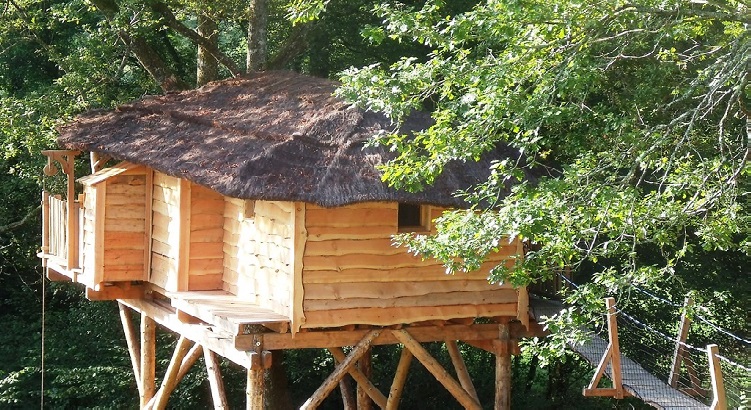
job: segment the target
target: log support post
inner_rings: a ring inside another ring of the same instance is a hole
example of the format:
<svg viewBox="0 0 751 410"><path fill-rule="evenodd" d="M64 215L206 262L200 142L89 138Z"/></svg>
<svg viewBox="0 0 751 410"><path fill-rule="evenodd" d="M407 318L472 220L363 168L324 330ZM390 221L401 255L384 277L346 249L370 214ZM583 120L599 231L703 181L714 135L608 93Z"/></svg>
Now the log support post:
<svg viewBox="0 0 751 410"><path fill-rule="evenodd" d="M718 346L715 344L711 344L707 346L707 350L709 366L709 370L713 395L713 400L710 406L711 410L727 410L727 403L722 373L720 363Z"/></svg>
<svg viewBox="0 0 751 410"><path fill-rule="evenodd" d="M260 333L254 333L253 351L249 352L250 360L250 366L247 370L246 403L247 410L264 410L264 405L265 374L272 364L271 361L271 351L263 351L262 336Z"/></svg>
<svg viewBox="0 0 751 410"><path fill-rule="evenodd" d="M479 403L479 398L476 391L456 341L448 340L445 344L451 359L461 386L466 391Z"/></svg>
<svg viewBox="0 0 751 410"><path fill-rule="evenodd" d="M387 399L372 383L369 379L369 376L363 372L361 368L353 367L347 371L357 383L358 387L358 392L362 390L362 394L366 395L368 407L371 403L371 398L380 408L384 408L386 405ZM343 362L346 358L344 351L338 347L333 348L329 348L329 350L336 361L339 363ZM357 406L358 410L361 410L360 404L362 404L365 400L358 397L357 402ZM367 349L363 356L363 357L371 350Z"/></svg>
<svg viewBox="0 0 751 410"><path fill-rule="evenodd" d="M213 405L215 410L228 409L226 397L220 370L219 363L216 357L216 354L208 349L204 348L203 351L204 359L212 396Z"/></svg>
<svg viewBox="0 0 751 410"><path fill-rule="evenodd" d="M425 367L457 400L463 406L467 409L481 409L479 402L474 399L441 365L426 349L405 330L390 330L395 338L405 346Z"/></svg>
<svg viewBox="0 0 751 410"><path fill-rule="evenodd" d="M355 346L352 350L337 366L334 370L306 402L301 406L301 410L316 409L328 395L338 384L341 379L354 367L356 363L365 353L372 343L375 338L381 333L381 329L375 329L368 332Z"/></svg>
<svg viewBox="0 0 751 410"><path fill-rule="evenodd" d="M141 346L140 351L141 355L140 360L140 377L143 390L140 394L140 404L141 408L145 408L149 402L155 395L155 336L156 324L154 319L143 313L141 315Z"/></svg>
<svg viewBox="0 0 751 410"><path fill-rule="evenodd" d="M357 387L357 410L371 410L373 402L371 401L371 397L368 391L369 387L358 382ZM372 373L372 350L370 347L358 362L357 367L364 376L366 381L372 386L369 381ZM386 403L386 398L383 396L383 404L379 407L384 408Z"/></svg>
<svg viewBox="0 0 751 410"><path fill-rule="evenodd" d="M386 406L386 410L394 410L398 407L407 378L409 369L413 356L409 349L403 347L400 358L390 390Z"/></svg>
<svg viewBox="0 0 751 410"><path fill-rule="evenodd" d="M510 328L508 320L502 319L499 324L499 343L496 355L496 385L494 410L508 410L511 406L511 367Z"/></svg>
<svg viewBox="0 0 751 410"><path fill-rule="evenodd" d="M178 377L181 365L189 350L191 342L183 336L180 336L167 369L166 373L159 389L146 407L150 409L161 410L166 407L169 397L179 381Z"/></svg>
<svg viewBox="0 0 751 410"><path fill-rule="evenodd" d="M125 305L119 302L118 303L120 316L125 336L132 368L139 394L139 396L143 396L144 392L141 376L140 352L140 348L136 334L136 331L132 323L130 313Z"/></svg>

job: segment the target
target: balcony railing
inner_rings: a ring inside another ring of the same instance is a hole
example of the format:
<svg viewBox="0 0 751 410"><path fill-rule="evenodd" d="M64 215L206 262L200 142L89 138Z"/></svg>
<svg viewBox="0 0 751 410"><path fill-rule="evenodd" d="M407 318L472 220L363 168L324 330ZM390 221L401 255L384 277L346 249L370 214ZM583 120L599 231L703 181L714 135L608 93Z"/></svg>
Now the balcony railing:
<svg viewBox="0 0 751 410"><path fill-rule="evenodd" d="M53 261L56 265L69 271L79 268L80 252L80 244L82 240L83 229L79 228L83 219L81 215L83 211L80 201L63 199L60 195L51 195L45 191L42 195L43 222L42 227L42 256ZM72 205L72 213L67 212Z"/></svg>

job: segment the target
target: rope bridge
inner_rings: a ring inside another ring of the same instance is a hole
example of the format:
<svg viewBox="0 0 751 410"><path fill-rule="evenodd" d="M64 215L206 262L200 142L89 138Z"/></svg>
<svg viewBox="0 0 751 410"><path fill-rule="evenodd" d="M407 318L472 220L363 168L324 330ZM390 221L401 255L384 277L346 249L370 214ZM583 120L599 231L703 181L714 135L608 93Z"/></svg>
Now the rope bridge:
<svg viewBox="0 0 751 410"><path fill-rule="evenodd" d="M634 396L657 408L666 409L707 409L748 408L751 403L751 369L719 353L718 344L709 344L704 349L687 343L691 319L698 319L712 329L715 338L719 338L723 353L747 358L751 342L724 329L698 314L686 314L692 308L693 302L689 297L683 305L676 304L641 289L636 289L661 304L670 304L658 308L661 315L665 315L678 308L681 312L677 335L668 335L625 311L617 308L615 298L606 298L606 311L603 317L607 326L596 332L588 343L570 347L597 368L589 386L583 390L584 396L605 396L619 398ZM538 323L564 309L561 303L549 300L531 299L530 304L531 311ZM599 387L602 375L607 375L613 387ZM578 286L563 276L570 286Z"/></svg>

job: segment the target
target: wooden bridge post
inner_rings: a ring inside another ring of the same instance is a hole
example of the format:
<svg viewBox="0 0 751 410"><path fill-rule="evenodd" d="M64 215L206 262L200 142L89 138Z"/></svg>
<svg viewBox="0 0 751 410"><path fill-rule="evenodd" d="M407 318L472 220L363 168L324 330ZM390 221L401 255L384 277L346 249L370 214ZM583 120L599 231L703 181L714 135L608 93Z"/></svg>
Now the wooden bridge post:
<svg viewBox="0 0 751 410"><path fill-rule="evenodd" d="M686 342L688 333L690 328L691 320L687 313L689 308L694 305L693 298L687 297L684 303L684 309L681 315L679 330L676 340L672 364L668 382L671 387L676 388L680 377L680 367L687 352L683 345Z"/></svg>
<svg viewBox="0 0 751 410"><path fill-rule="evenodd" d="M621 400L626 394L622 382L622 376L621 361L618 336L616 311L614 298L610 297L605 299L607 309L608 329L609 342L607 347L587 388L583 390L584 397L601 396L610 396ZM613 388L597 388L599 382L608 364L611 366L611 376Z"/></svg>
<svg viewBox="0 0 751 410"><path fill-rule="evenodd" d="M719 358L719 350L717 344L711 344L707 346L707 350L712 389L713 393L713 400L710 406L710 410L727 410L727 402L725 393L724 384Z"/></svg>

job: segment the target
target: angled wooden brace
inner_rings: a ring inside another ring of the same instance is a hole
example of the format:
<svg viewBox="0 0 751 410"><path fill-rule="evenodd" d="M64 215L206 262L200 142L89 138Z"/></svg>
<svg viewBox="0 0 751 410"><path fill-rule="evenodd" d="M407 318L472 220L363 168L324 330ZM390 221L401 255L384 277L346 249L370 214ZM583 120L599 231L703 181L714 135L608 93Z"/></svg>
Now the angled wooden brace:
<svg viewBox="0 0 751 410"><path fill-rule="evenodd" d="M377 389L363 372L354 366L348 370L348 372L371 399L382 409L386 407L387 398ZM328 349L339 364L347 358L343 350L339 347L335 347Z"/></svg>
<svg viewBox="0 0 751 410"><path fill-rule="evenodd" d="M390 330L397 340L403 344L405 348L409 350L457 400L463 406L468 409L481 409L480 404L447 372L437 360L433 358L427 350L405 330Z"/></svg>
<svg viewBox="0 0 751 410"><path fill-rule="evenodd" d="M349 354L340 363L308 400L301 406L301 410L307 410L317 408L333 389L337 386L339 382L350 370L360 358L364 355L374 339L381 333L381 329L374 329L367 333L357 344Z"/></svg>

